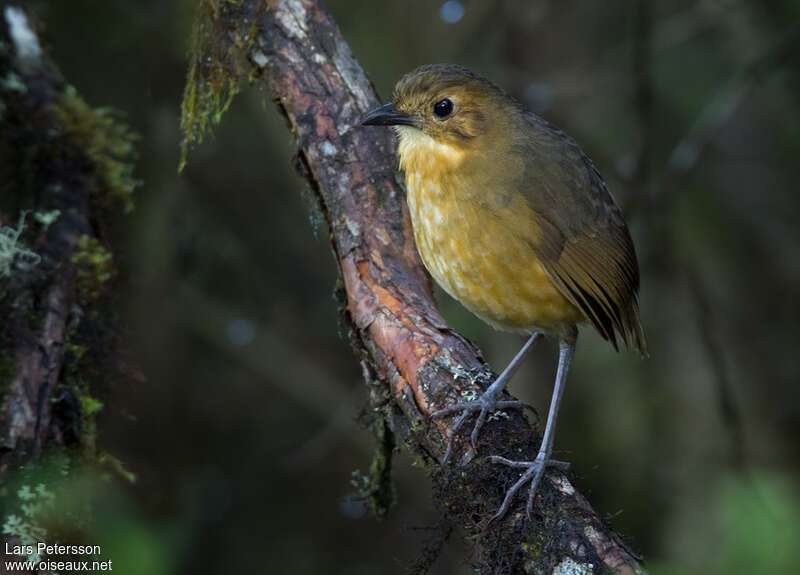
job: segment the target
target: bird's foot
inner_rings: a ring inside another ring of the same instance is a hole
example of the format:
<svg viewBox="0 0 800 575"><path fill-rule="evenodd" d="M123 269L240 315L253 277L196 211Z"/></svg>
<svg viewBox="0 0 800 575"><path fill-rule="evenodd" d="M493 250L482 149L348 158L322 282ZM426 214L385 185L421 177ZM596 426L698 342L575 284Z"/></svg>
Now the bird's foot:
<svg viewBox="0 0 800 575"><path fill-rule="evenodd" d="M531 408L526 403L516 400L497 400L497 394L488 390L476 399L459 403L437 411L430 416L434 419L440 419L457 413L461 413L453 424L444 457L442 462L447 463L452 452L454 440L458 432L472 413L479 412L470 437L472 448L476 449L478 438L481 430L489 415L504 409L514 409Z"/></svg>
<svg viewBox="0 0 800 575"><path fill-rule="evenodd" d="M526 483L530 483L526 508L526 516L530 520L536 491L547 467L553 467L565 471L570 467L569 463L549 459L549 455L540 451L534 461L514 461L498 456L490 456L491 462L525 470L517 482L509 488L499 509L490 520L490 522L501 519L507 513L516 494Z"/></svg>

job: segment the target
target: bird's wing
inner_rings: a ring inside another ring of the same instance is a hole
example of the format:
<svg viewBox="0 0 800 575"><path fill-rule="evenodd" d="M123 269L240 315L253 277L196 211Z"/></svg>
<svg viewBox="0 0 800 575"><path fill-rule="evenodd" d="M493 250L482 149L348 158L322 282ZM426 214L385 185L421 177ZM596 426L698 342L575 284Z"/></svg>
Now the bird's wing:
<svg viewBox="0 0 800 575"><path fill-rule="evenodd" d="M639 271L633 242L621 213L598 171L573 140L535 115L530 121L537 123L531 137L536 140L523 143L519 152L526 154L525 169L520 185L541 229L541 238L535 247L538 257L562 294L581 310L602 336L616 347L618 335L629 347L634 346L646 355L646 342L640 322L637 295L639 287Z"/></svg>

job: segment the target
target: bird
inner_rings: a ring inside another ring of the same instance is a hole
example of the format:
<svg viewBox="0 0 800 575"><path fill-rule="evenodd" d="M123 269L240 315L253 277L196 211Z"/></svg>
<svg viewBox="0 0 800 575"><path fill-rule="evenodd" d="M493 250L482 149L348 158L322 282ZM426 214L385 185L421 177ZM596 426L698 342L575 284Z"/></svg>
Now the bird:
<svg viewBox="0 0 800 575"><path fill-rule="evenodd" d="M634 243L621 212L597 168L571 137L521 104L493 82L464 67L451 64L429 64L411 71L397 82L391 101L365 114L362 126L391 126L398 137L399 169L404 173L406 196L417 250L426 269L443 290L494 329L528 336L525 343L508 365L477 399L457 403L431 414L434 419L458 415L452 427L444 462L448 460L456 434L468 418L478 413L470 438L474 449L487 416L500 409L523 407L522 402L501 399L502 392L533 345L545 335L558 340L559 358L546 424L539 449L533 461L514 461L492 455L490 461L524 470L519 480L508 489L494 519L505 515L518 491L529 484L526 512L530 518L537 489L548 465L563 468L568 464L551 459L556 423L568 373L575 351L579 326L589 324L618 351L621 343L647 356L647 344L640 318L638 298L640 275Z"/></svg>

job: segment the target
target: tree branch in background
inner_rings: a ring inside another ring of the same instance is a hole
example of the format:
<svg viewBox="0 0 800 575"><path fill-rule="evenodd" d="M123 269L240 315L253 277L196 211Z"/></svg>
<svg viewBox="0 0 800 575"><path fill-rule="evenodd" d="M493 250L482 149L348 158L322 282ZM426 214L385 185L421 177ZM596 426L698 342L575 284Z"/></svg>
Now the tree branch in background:
<svg viewBox="0 0 800 575"><path fill-rule="evenodd" d="M363 401L363 390L342 385L335 381L320 367L308 361L294 363L289 370L273 361L273 357L296 357L304 352L301 348L270 330L270 326L262 324L256 325L254 331L254 339L248 346L234 346L225 336L231 317L235 317L235 310L227 308L223 303L185 283L180 289L176 300L179 307L186 310L181 316L187 318L187 328L223 353L236 359L239 363L259 377L272 383L290 400L300 405L307 411L316 415L327 424L318 433L287 457L286 465L310 466L318 461L320 447L329 446L336 441L347 440L356 448L368 453L370 447L369 442L364 436L343 432L350 430L353 419L359 411L359 401Z"/></svg>
<svg viewBox="0 0 800 575"><path fill-rule="evenodd" d="M779 38L771 43L736 74L708 101L686 132L673 146L653 195L658 205L653 211L663 214L673 206L679 193L678 184L699 166L703 155L735 115L752 92L771 74L784 68L800 52L800 26L793 25ZM696 311L697 326L715 384L715 393L720 417L728 433L733 467L738 470L748 470L748 460L744 417L735 396L734 386L725 358L725 347L716 333L712 300L697 268L691 261L676 261L675 265L680 268L688 280L689 293Z"/></svg>
<svg viewBox="0 0 800 575"><path fill-rule="evenodd" d="M132 179L133 135L105 110L91 109L63 79L43 50L31 20L23 9L6 5L0 14L0 100L3 109L0 133L0 178L4 187L0 206L8 215L0 218L5 242L0 258L0 389L0 482L7 482L23 464L41 461L46 453L58 452L75 462L119 464L114 459L96 452L94 418L103 404L93 396L120 375L113 362L116 340L103 299L115 274L113 259L104 239L104 226L114 208L131 209L131 194L137 183ZM5 492L0 500L4 518L15 512L8 505L11 494ZM14 537L13 529L3 524L5 536Z"/></svg>
<svg viewBox="0 0 800 575"><path fill-rule="evenodd" d="M651 73L653 48L652 19L652 3L648 0L637 0L634 7L632 53L632 73L634 81L634 102L639 130L639 147L631 175L627 180L633 191L626 196L625 214L631 219L635 211L641 207L642 202L647 202L650 194L655 138L655 98Z"/></svg>
<svg viewBox="0 0 800 575"><path fill-rule="evenodd" d="M489 464L484 456L497 453L514 459L533 453L539 439L522 415L514 413L487 426L478 454L472 453L463 437L456 443L453 460L470 463L466 466L440 466L452 422L448 420L431 421L430 413L463 397L479 393L493 376L473 346L448 328L433 303L430 283L415 250L403 191L397 182L393 140L385 131L360 129L361 114L379 103L374 90L329 14L317 1L207 0L201 4L183 109L186 147L196 143L225 110L241 79L259 77L285 118L297 142L297 166L316 193L330 228L333 249L340 271L343 314L355 352L362 362L374 409L403 440L413 455L427 465L433 477L434 500L449 522L461 528L474 553L469 559L481 573L543 573L642 572L636 559L559 470L550 470L537 498L533 521L526 521L524 510L517 506L500 522L488 525L508 485L516 479L516 471Z"/></svg>
<svg viewBox="0 0 800 575"><path fill-rule="evenodd" d="M788 32L772 43L759 55L743 68L720 90L709 100L685 135L674 146L669 156L667 171L682 174L689 172L695 167L706 149L736 113L749 94L771 73L786 66L795 59L800 51L800 25L793 25Z"/></svg>
<svg viewBox="0 0 800 575"><path fill-rule="evenodd" d="M729 435L732 455L732 464L736 470L745 470L747 465L746 435L742 413L735 398L734 388L728 367L726 363L724 347L716 335L716 323L712 306L700 276L697 271L692 268L690 264L686 264L686 271L690 292L694 300L698 318L697 325L714 377L716 385L716 398L720 415Z"/></svg>

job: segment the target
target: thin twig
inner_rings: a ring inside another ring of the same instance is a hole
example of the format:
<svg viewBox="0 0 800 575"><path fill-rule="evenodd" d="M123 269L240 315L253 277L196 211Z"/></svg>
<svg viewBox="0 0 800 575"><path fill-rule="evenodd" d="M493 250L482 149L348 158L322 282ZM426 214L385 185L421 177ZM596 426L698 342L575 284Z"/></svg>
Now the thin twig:
<svg viewBox="0 0 800 575"><path fill-rule="evenodd" d="M747 465L746 433L745 435L743 416L736 400L732 381L725 357L724 347L717 337L716 321L711 304L699 274L691 266L687 265L686 272L690 290L696 309L696 322L714 377L719 412L725 427L729 434L733 466L742 472Z"/></svg>
<svg viewBox="0 0 800 575"><path fill-rule="evenodd" d="M667 172L686 174L697 166L704 152L722 130L730 121L753 90L771 73L790 63L792 57L796 57L800 46L800 24L796 24L788 32L771 44L758 56L746 65L723 86L701 111L687 132L674 146L668 158Z"/></svg>

